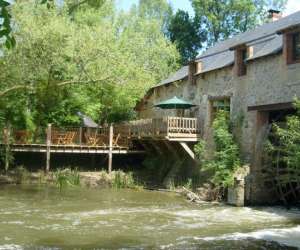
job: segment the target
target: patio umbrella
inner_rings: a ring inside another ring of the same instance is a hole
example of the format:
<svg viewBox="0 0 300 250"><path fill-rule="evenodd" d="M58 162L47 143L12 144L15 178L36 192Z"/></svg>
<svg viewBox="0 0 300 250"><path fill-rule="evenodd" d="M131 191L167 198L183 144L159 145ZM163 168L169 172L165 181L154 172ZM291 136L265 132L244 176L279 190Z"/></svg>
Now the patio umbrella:
<svg viewBox="0 0 300 250"><path fill-rule="evenodd" d="M158 107L162 109L187 109L197 106L189 102L179 98L175 96L172 98L156 104L155 103L154 107Z"/></svg>

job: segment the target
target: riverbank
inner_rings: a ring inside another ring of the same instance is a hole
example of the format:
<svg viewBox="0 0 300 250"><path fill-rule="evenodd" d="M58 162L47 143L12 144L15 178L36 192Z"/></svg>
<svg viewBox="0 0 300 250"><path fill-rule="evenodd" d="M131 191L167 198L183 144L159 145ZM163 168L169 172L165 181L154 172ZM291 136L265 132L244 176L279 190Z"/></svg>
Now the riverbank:
<svg viewBox="0 0 300 250"><path fill-rule="evenodd" d="M44 171L30 172L23 167L19 167L15 169L6 173L0 174L0 185L4 185L9 184L13 185L24 184L44 184L62 186L62 185L67 186L79 186L98 189L108 188L112 187L121 188L134 188L138 189L143 187L142 183L138 183L133 177L133 175L131 172L127 173L120 171L114 171L109 174L105 171L84 172L75 170L68 169L68 168L56 170L56 171L45 173Z"/></svg>
<svg viewBox="0 0 300 250"><path fill-rule="evenodd" d="M95 189L120 188L139 189L143 189L155 191L176 193L182 195L187 201L198 203L204 203L209 202L218 203L219 200L217 194L217 190L212 188L211 186L207 184L193 192L189 186L182 186L174 187L171 189L166 189L148 186L144 183L137 181L132 172L126 173L122 171L113 171L110 174L105 171L101 171L85 172L67 169L69 168L46 173L44 171L32 172L27 171L24 167L19 167L0 176L0 185L4 185L8 184L12 185L25 184L41 184L58 186L60 189L66 186L80 186Z"/></svg>

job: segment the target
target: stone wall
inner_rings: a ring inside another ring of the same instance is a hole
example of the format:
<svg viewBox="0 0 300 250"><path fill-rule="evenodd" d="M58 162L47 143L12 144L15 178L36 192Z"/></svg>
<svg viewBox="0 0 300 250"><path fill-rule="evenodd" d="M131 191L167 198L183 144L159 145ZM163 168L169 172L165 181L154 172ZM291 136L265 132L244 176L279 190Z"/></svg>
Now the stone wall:
<svg viewBox="0 0 300 250"><path fill-rule="evenodd" d="M209 141L211 140L211 99L223 96L230 96L231 118L234 123L235 133L241 148L242 156L245 164L250 164L250 176L246 179L250 182L245 186L250 190L245 191L249 193L248 202L253 203L262 203L271 202L271 198L264 189L263 180L261 176L261 166L255 162L255 151L260 138L257 138L259 129L258 116L258 111L248 111L248 106L268 105L281 103L292 102L295 96L300 96L300 64L287 65L282 54L279 54L265 57L248 62L247 67L247 74L241 77L235 76L232 66L212 71L196 76L196 84L193 84L187 80L156 88L149 98L147 104L139 114L141 118L160 117L167 115L176 115L174 112L164 111L152 108L154 104L158 102L174 96L181 97L192 102L198 106L185 113L186 116L198 117L201 122L202 133L204 138Z"/></svg>

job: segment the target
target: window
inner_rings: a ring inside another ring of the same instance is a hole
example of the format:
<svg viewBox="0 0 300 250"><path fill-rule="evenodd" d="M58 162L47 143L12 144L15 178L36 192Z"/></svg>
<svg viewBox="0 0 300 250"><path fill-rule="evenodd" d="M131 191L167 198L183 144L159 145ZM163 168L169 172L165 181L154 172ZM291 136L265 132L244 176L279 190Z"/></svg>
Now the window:
<svg viewBox="0 0 300 250"><path fill-rule="evenodd" d="M229 113L230 115L230 98L228 97L223 97L225 98L212 100L210 101L211 105L211 108L210 113L211 111L210 119L211 123L212 123L215 117L217 112L221 111L225 111Z"/></svg>
<svg viewBox="0 0 300 250"><path fill-rule="evenodd" d="M287 64L291 64L300 63L300 32L292 32L284 34L284 53L286 60Z"/></svg>
<svg viewBox="0 0 300 250"><path fill-rule="evenodd" d="M246 63L247 55L247 48L245 47L241 47L243 48L237 48L235 51L235 68L236 74L237 76L241 76L246 75L247 71Z"/></svg>
<svg viewBox="0 0 300 250"><path fill-rule="evenodd" d="M223 111L231 112L230 111L230 99L225 99L221 100L217 100L212 102L213 112L215 113L222 110Z"/></svg>
<svg viewBox="0 0 300 250"><path fill-rule="evenodd" d="M292 39L293 56L293 60L294 62L297 61L299 62L300 60L300 33L295 33L297 34L293 34Z"/></svg>

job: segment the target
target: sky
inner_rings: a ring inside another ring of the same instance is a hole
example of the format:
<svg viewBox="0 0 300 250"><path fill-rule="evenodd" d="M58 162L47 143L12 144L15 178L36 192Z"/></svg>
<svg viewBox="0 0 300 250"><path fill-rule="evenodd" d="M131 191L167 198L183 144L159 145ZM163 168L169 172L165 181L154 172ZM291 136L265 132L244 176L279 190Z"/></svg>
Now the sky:
<svg viewBox="0 0 300 250"><path fill-rule="evenodd" d="M191 6L190 0L169 0L169 1L175 10L180 9L187 11L192 15L193 15L193 10ZM293 13L297 11L300 11L300 0L288 0L287 8L286 9L284 13L284 15L292 14ZM132 4L134 4L138 3L138 0L117 0L117 3L120 9L128 10ZM148 0L150 1L152 0Z"/></svg>

